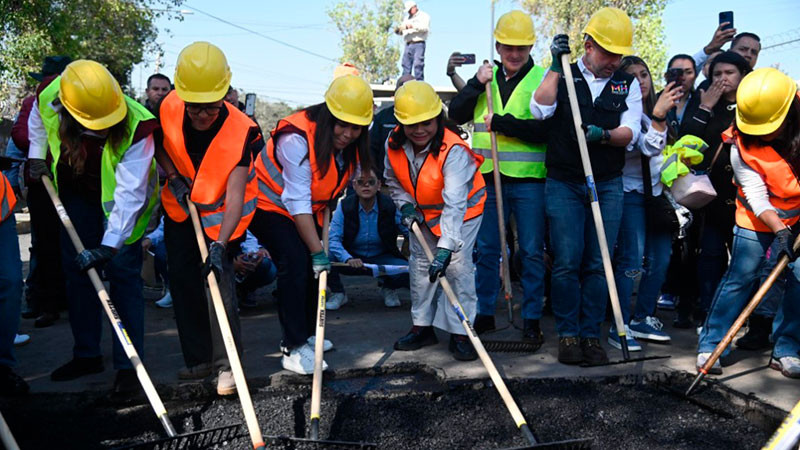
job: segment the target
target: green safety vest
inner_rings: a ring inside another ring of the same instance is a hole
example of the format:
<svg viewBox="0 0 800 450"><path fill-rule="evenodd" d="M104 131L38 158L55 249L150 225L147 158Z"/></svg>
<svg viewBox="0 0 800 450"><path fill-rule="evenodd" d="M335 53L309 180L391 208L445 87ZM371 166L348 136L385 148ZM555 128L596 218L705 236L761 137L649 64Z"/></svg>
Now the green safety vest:
<svg viewBox="0 0 800 450"><path fill-rule="evenodd" d="M496 134L498 150L498 156L500 160L499 170L504 175L517 178L545 178L546 174L545 163L546 144L534 144L501 134ZM507 106L502 103L497 84L497 65L493 69L493 76L491 83L493 98L493 108L495 114L510 114L518 119L534 119L530 111L530 100L533 93L539 85L545 72L542 67L534 65L516 87L509 98ZM483 117L489 112L485 93L480 93L474 112L474 132L472 142L472 149L477 153L481 154L485 159L480 168L481 173L490 173L493 169L490 134L487 132Z"/></svg>
<svg viewBox="0 0 800 450"><path fill-rule="evenodd" d="M101 158L101 200L104 213L108 219L114 206L114 194L116 187L116 168L131 144L135 130L140 122L155 118L146 108L127 96L124 96L128 110L127 118L129 134L117 150L110 147L110 143L106 141ZM58 191L58 177L57 168L61 150L61 141L59 135L60 118L58 112L52 107L52 103L58 98L60 83L60 76L51 82L41 93L38 98L39 112L48 137L49 150L52 155L52 171L54 185ZM139 211L138 218L131 235L124 243L128 245L134 243L142 237L149 222L152 211L158 200L158 188L156 166L154 159L151 163L148 180L148 200L143 209Z"/></svg>

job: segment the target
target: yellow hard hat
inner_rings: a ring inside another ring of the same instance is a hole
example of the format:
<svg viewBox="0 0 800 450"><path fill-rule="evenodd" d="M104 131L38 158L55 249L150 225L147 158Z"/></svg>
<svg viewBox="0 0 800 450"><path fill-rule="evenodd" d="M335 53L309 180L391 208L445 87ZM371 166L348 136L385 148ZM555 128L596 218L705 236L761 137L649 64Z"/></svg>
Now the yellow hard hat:
<svg viewBox="0 0 800 450"><path fill-rule="evenodd" d="M394 115L401 124L406 125L410 125L426 121L436 117L442 112L442 103L440 98L431 85L423 81L415 81L406 82L396 91L394 99Z"/></svg>
<svg viewBox="0 0 800 450"><path fill-rule="evenodd" d="M622 55L633 55L634 51L632 46L633 36L633 28L632 23L628 15L622 9L611 7L604 7L593 14L583 31L583 33L592 37L602 48L611 53Z"/></svg>
<svg viewBox="0 0 800 450"><path fill-rule="evenodd" d="M774 68L762 68L754 71L743 78L738 87L736 95L736 125L741 132L751 135L760 136L770 134L779 128L787 115L798 90L796 83L788 76Z"/></svg>
<svg viewBox="0 0 800 450"><path fill-rule="evenodd" d="M73 117L84 127L91 130L101 130L109 128L123 120L127 113L127 108L122 91L117 81L103 65L91 60L77 60L66 66L60 78L59 97L62 104Z"/></svg>
<svg viewBox="0 0 800 450"><path fill-rule="evenodd" d="M227 93L232 75L224 53L214 45L203 41L193 43L183 49L179 54L174 77L177 94L179 98L186 102L193 103L212 103L223 99Z"/></svg>
<svg viewBox="0 0 800 450"><path fill-rule="evenodd" d="M519 10L513 10L500 16L494 31L494 36L497 42L507 45L516 46L526 46L533 45L535 41L535 33L532 18L527 14Z"/></svg>
<svg viewBox="0 0 800 450"><path fill-rule="evenodd" d="M325 102L332 115L338 119L348 123L362 126L366 126L371 123L373 115L373 97L371 89L368 83L358 76L352 75L343 75L333 80L325 94Z"/></svg>

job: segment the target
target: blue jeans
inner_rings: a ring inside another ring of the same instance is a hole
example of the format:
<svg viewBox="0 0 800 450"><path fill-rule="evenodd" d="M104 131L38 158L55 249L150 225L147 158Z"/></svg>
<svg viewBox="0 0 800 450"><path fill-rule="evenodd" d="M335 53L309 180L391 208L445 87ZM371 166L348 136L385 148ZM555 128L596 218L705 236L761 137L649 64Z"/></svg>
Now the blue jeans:
<svg viewBox="0 0 800 450"><path fill-rule="evenodd" d="M12 214L0 223L0 365L8 367L16 366L16 361L14 353L14 341L20 321L22 289L23 285L22 276L22 265L16 228L15 216Z"/></svg>
<svg viewBox="0 0 800 450"><path fill-rule="evenodd" d="M552 307L556 321L556 329L560 337L579 336L585 338L599 338L604 317L608 294L601 254L591 210L591 192L584 183L566 182L548 178L545 185L546 211L549 222L551 245L555 256L551 280ZM620 225L623 207L623 180L619 177L607 181L595 183L609 251L613 251Z"/></svg>
<svg viewBox="0 0 800 450"><path fill-rule="evenodd" d="M274 281L277 276L277 268L270 258L265 257L252 273L251 273L242 281L237 283L247 293L252 292L261 287L268 285Z"/></svg>
<svg viewBox="0 0 800 450"><path fill-rule="evenodd" d="M785 295L783 297L783 301L777 311L773 335L773 339L775 343L773 353L774 357L779 358L789 356L793 356L797 357L800 350L800 264L796 260L791 267L791 272L787 276Z"/></svg>
<svg viewBox="0 0 800 450"><path fill-rule="evenodd" d="M406 43L404 51L402 61L403 75L411 75L413 66L415 80L424 80L424 58L426 43L422 42Z"/></svg>
<svg viewBox="0 0 800 450"><path fill-rule="evenodd" d="M635 278L641 274L636 306L634 310L633 319L639 321L653 314L661 287L665 279L670 257L672 239L670 232L654 231L647 227L646 220L645 196L638 192L625 192L623 212L615 258L615 280L624 322L629 323L631 319L630 310L631 299Z"/></svg>
<svg viewBox="0 0 800 450"><path fill-rule="evenodd" d="M73 355L81 358L102 356L100 345L103 323L107 321L96 291L86 273L80 271L75 263L76 251L64 228L62 226L61 241L62 264L65 275L69 317L74 340ZM141 278L142 258L141 243L137 241L129 245L124 245L104 268L105 277L110 283L109 294L124 326L140 357L143 357L144 317L143 283ZM105 216L99 200L61 188L60 198L85 248L89 249L98 247L101 243L105 229ZM119 369L133 368L116 336L113 337L113 352L114 368Z"/></svg>
<svg viewBox="0 0 800 450"><path fill-rule="evenodd" d="M328 287L332 293L343 293L345 292L340 275L363 275L363 272L354 272L346 267L335 267L330 273L328 280ZM361 259L365 263L384 265L393 265L408 266L408 261L388 253L384 253L373 257L360 257L354 254L353 257ZM409 288L409 273L398 275L379 277L379 285L388 289L394 290L402 288Z"/></svg>
<svg viewBox="0 0 800 450"><path fill-rule="evenodd" d="M516 221L520 256L522 263L521 283L523 290L522 315L523 319L540 319L542 314L545 268L543 260L543 251L546 228L545 207L545 183L525 182L521 183L507 183L502 186L504 205L504 215L506 225L512 212ZM500 254L500 245L494 184L486 184L487 197L484 209L484 217L477 237L476 288L478 299L477 314L494 316L497 298L501 285L499 272Z"/></svg>
<svg viewBox="0 0 800 450"><path fill-rule="evenodd" d="M757 232L735 226L730 264L719 285L714 296L707 316L699 338L698 353L712 352L722 339L750 299L753 291L760 279L760 269L766 252L774 238L774 234L770 232ZM724 357L730 350L725 349Z"/></svg>
<svg viewBox="0 0 800 450"><path fill-rule="evenodd" d="M774 319L784 297L785 287L785 283L779 283L777 280L768 291L752 314ZM765 281L776 264L776 261L771 261L765 259L761 267L761 283Z"/></svg>

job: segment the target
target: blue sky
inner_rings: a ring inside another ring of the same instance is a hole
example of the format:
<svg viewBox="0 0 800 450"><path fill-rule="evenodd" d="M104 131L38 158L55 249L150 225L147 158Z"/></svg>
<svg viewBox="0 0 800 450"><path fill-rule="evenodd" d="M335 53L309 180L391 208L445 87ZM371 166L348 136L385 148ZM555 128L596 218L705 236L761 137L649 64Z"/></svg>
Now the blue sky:
<svg viewBox="0 0 800 450"><path fill-rule="evenodd" d="M338 32L330 22L325 12L336 0L279 1L235 0L224 2L216 0L187 0L182 10L198 9L192 14L186 14L182 22L161 20L158 24L160 31L158 41L165 51L161 71L172 78L178 54L182 48L194 41L207 40L224 49L233 73L232 85L247 92L253 92L272 101L280 100L305 105L321 101L337 60L341 54ZM723 1L671 0L663 14L669 54L696 52L707 43L718 23L718 11L733 10L738 31L751 31L760 35L765 46L785 40L800 39L800 24L796 21L798 0L731 0ZM418 0L420 8L431 15L432 23L426 54L426 80L435 85L450 85L445 73L446 60L451 52L476 53L479 61L488 57L491 26L489 0ZM796 56L800 48L800 41L790 45L764 50L759 59L758 68L780 64L780 69L800 80L800 62ZM132 86L138 90L154 70L156 55L147 55L147 62L136 66L132 74ZM314 56L255 35L203 15L200 10L270 37L320 55ZM505 12L519 7L517 1L499 0L496 4L495 19ZM473 75L475 68L467 66L458 70L465 79ZM550 41L550 36L536 34L540 45ZM534 60L544 55L534 51Z"/></svg>

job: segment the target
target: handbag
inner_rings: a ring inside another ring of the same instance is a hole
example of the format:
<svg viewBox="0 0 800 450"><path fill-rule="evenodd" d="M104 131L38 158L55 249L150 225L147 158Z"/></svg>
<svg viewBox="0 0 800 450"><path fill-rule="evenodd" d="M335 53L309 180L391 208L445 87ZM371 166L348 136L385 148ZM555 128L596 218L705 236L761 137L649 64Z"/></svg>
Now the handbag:
<svg viewBox="0 0 800 450"><path fill-rule="evenodd" d="M690 209L699 209L711 202L717 195L708 174L711 170L721 151L724 141L718 147L712 160L707 173L702 174L698 174L693 171L677 178L673 183L671 189L672 194L676 202Z"/></svg>
<svg viewBox="0 0 800 450"><path fill-rule="evenodd" d="M645 199L644 203L645 207L646 224L649 229L659 232L670 233L676 233L680 228L680 223L676 212L674 208L667 198L663 194L656 196L653 195L652 186L652 180L650 168L650 157L642 154L641 159Z"/></svg>

